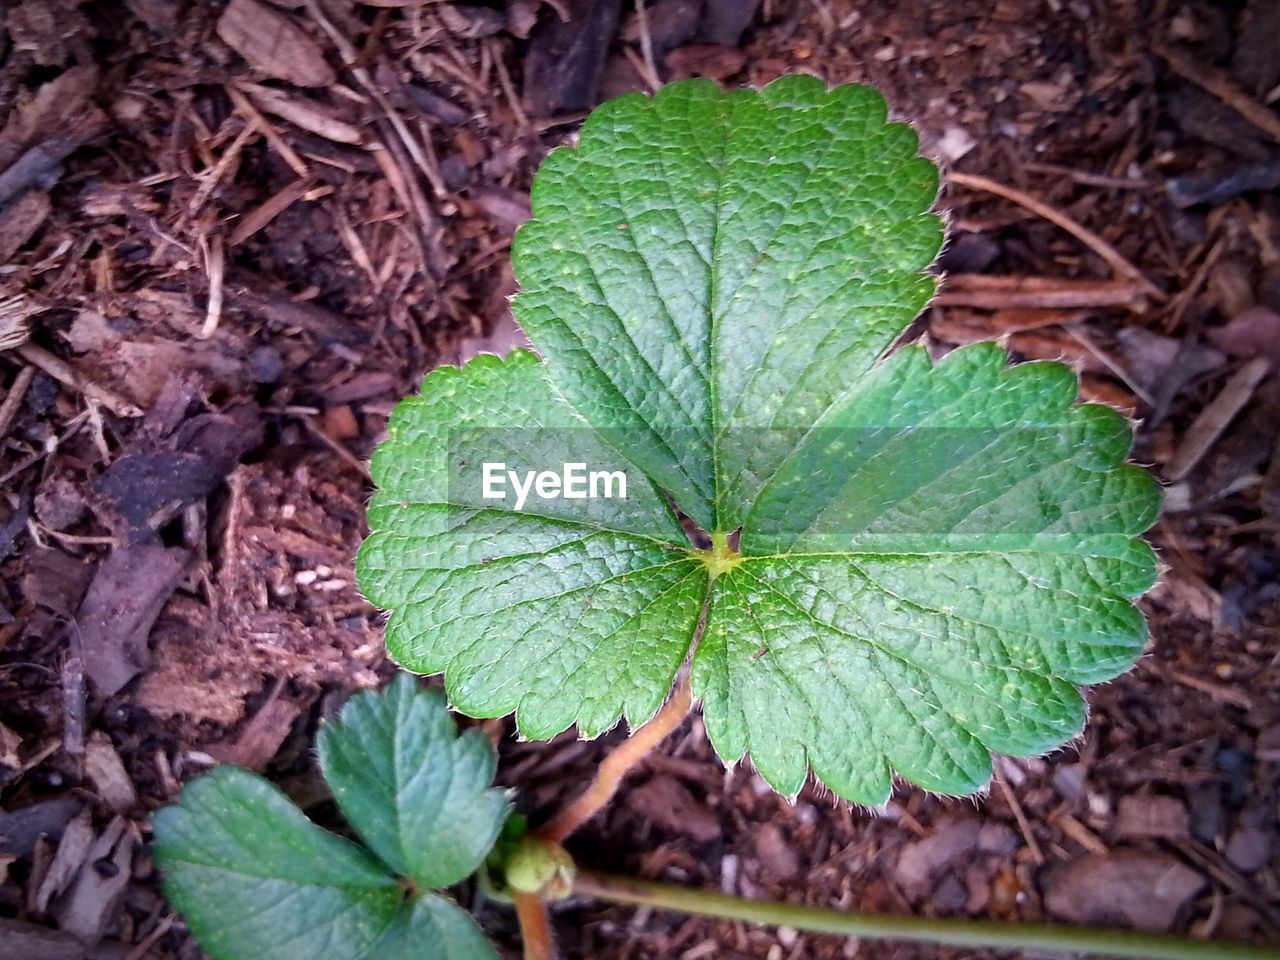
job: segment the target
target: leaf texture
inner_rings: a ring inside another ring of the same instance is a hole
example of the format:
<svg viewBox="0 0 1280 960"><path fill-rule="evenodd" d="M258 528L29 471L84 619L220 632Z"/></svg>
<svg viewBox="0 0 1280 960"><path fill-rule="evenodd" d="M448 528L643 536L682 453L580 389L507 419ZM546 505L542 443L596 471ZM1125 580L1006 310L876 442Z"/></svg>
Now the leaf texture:
<svg viewBox="0 0 1280 960"><path fill-rule="evenodd" d="M429 374L421 394L398 405L371 468L379 489L370 506L369 523L377 531L363 546L358 565L361 587L374 603L394 611L386 629L389 649L400 663L420 673L445 672L453 705L472 716L499 716L515 711L523 734L546 739L576 722L591 737L610 729L622 714L638 724L658 710L688 649L707 588L705 572L687 550L687 538L656 490L634 471L627 501L597 500L604 510L593 515L574 501L545 501L523 513L475 498L478 485L449 474L461 462L474 472L483 459L522 468L574 458L606 467L621 459L554 393L536 356L517 350L505 363L483 354L461 369L441 368Z"/></svg>
<svg viewBox="0 0 1280 960"><path fill-rule="evenodd" d="M691 675L713 745L728 762L748 755L770 785L793 795L810 771L841 796L870 805L886 800L895 772L937 792L970 793L990 779L991 753L1038 754L1075 736L1086 714L1078 687L1123 673L1142 650L1147 628L1131 600L1155 581L1155 557L1140 537L1158 512L1159 488L1144 471L1126 464L1131 429L1114 410L1075 403L1077 378L1062 364L1007 365L1003 350L985 343L958 350L935 365L919 347L885 353L935 290L926 270L941 245L936 173L907 126L887 123L885 104L874 91L791 76L758 91L723 92L705 80L674 83L650 98L631 94L602 106L585 122L578 146L548 156L533 185L534 218L519 231L513 259L522 286L514 310L546 362L526 353L435 371L397 411L373 467L378 490L357 572L368 596L393 612L387 634L392 655L413 671L444 674L451 701L473 716L515 713L525 735L546 738L574 723L593 736L623 717L636 724L657 710L705 617ZM572 458L626 471L636 495L624 501L533 500L522 510L477 495L477 465L498 459L542 469ZM687 543L667 501L721 541L737 536L739 551L722 564Z"/></svg>

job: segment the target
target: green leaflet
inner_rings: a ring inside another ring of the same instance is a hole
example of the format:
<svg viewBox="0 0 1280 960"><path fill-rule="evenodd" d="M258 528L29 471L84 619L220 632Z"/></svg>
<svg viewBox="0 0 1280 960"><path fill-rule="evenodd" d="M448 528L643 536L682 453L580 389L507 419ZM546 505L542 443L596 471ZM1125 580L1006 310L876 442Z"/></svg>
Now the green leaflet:
<svg viewBox="0 0 1280 960"><path fill-rule="evenodd" d="M474 473L486 457L523 468L573 457L611 466L618 459L553 393L536 358L521 350L505 363L480 355L463 369L442 368L430 374L422 394L401 403L388 425L389 440L376 453L371 467L379 490L369 508L369 525L379 532L363 546L357 565L361 587L376 604L396 610L387 627L387 642L397 661L422 673L445 672L453 705L472 716L501 716L514 710L526 736L548 738L576 722L590 736L612 728L621 713L640 723L658 709L690 645L707 585L701 565L687 553L687 538L653 487L636 474L627 501L600 500L601 512L576 518L579 507L551 500L519 514L463 495L477 489L450 472L463 462ZM515 449L500 449L507 436ZM474 445L497 448L470 452Z"/></svg>
<svg viewBox="0 0 1280 960"><path fill-rule="evenodd" d="M456 882L470 873L490 850L508 810L502 793L490 787L494 758L486 739L470 733L458 738L439 694L418 690L413 679L402 675L385 694L357 693L336 721L322 730L322 766L341 809L381 860L351 842L316 826L267 780L241 768L224 765L184 786L179 803L160 809L153 817L154 859L164 874L165 897L181 912L204 951L217 960L290 960L303 956L334 960L405 960L426 956L457 960L496 960L496 954L468 915L448 899L428 891ZM398 875L412 877L419 891L409 896ZM366 751L363 776L354 764L357 749Z"/></svg>
<svg viewBox="0 0 1280 960"><path fill-rule="evenodd" d="M1140 537L1158 511L1159 489L1145 472L1124 464L1131 431L1113 410L1075 403L1076 377L1061 364L1008 366L1000 348L976 344L933 365L919 347L881 357L934 291L925 270L941 246L941 222L930 212L938 180L907 126L886 124L883 100L864 86L828 90L810 77L787 77L760 91L722 92L704 80L671 84L652 98L630 95L602 106L585 123L578 148L553 152L534 181L534 218L516 237L517 315L546 361L524 352L429 373L420 395L401 404L373 464L378 489L357 571L367 596L392 612L387 644L406 668L444 675L454 705L478 717L515 712L523 734L546 738L576 722L586 735L645 720L660 706L706 612L691 674L713 744L727 761L749 756L774 788L794 794L811 770L839 795L871 805L888 797L894 771L938 792L969 793L990 778L990 751L1031 755L1058 746L1080 730L1085 710L1076 686L1114 677L1133 662L1145 642L1145 624L1130 600L1154 582L1154 556ZM482 496L478 473L492 460L532 471L578 460L627 473L627 500L532 499L521 508ZM661 494L719 538L740 530L740 554L719 565L689 545Z"/></svg>
<svg viewBox="0 0 1280 960"><path fill-rule="evenodd" d="M535 219L521 229L512 259L523 289L516 299L517 316L547 360L555 382L587 421L652 441L625 452L704 529L734 530L755 492L754 478L776 461L779 451L742 445L735 433L809 426L865 371L934 294L934 280L923 273L942 245L942 223L928 211L939 189L935 167L916 155L917 139L909 126L885 124L885 102L870 87L844 86L829 92L812 77L791 76L757 91L722 92L710 80L671 84L651 99L632 94L604 104L584 123L578 149L554 151L541 166L532 191Z"/></svg>
<svg viewBox="0 0 1280 960"><path fill-rule="evenodd" d="M318 741L321 769L347 819L366 844L395 874L411 877L420 888L432 889L452 885L472 874L493 846L506 814L507 801L502 792L491 788L496 761L492 747L480 729L471 729L459 737L440 693L420 690L412 677L401 673L383 693L365 692L354 694L339 718L321 728Z"/></svg>

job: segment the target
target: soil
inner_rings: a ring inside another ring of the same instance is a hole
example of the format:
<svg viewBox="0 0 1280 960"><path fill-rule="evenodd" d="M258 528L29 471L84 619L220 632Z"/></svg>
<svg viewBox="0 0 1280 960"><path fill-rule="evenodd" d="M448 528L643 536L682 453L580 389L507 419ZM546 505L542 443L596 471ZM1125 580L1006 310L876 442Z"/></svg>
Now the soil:
<svg viewBox="0 0 1280 960"><path fill-rule="evenodd" d="M858 810L810 787L792 801L775 796L747 766L722 767L695 716L634 774L622 797L569 844L589 866L747 895L867 910L1135 926L1280 945L1280 681L1274 671L1280 622L1280 313L1280 6L1270 0L904 0L896 5L845 0L546 0L461 4L12 0L0 21L0 957L198 958L198 948L164 903L145 849L148 811L174 798L180 783L222 760L259 768L323 817L327 807L309 755L314 726L353 690L387 678L378 614L355 590L350 561L364 534L367 463L392 407L432 367L523 342L508 309L510 236L527 215L530 175L601 98L686 75L757 86L792 70L877 85L954 177L940 201L952 220L944 294L909 331L938 354L968 340L1000 338L1019 359L1068 359L1081 373L1081 396L1117 405L1136 419L1136 456L1167 483L1167 510L1151 534L1167 570L1143 605L1152 625L1150 652L1131 673L1091 692L1092 720L1080 740L1050 758L1000 762L997 782L976 802L943 799L903 785L883 810ZM570 901L554 917L566 958L979 958L984 952L850 941ZM580 791L619 730L596 742L517 743L507 721L489 721L506 782L535 819ZM519 954L512 915L477 900L480 920L511 957Z"/></svg>

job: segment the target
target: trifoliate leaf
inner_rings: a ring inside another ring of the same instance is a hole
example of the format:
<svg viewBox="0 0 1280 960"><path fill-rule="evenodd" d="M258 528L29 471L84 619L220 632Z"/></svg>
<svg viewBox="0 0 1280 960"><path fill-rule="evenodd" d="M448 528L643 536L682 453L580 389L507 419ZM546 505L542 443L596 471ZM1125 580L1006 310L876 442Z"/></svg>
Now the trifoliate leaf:
<svg viewBox="0 0 1280 960"><path fill-rule="evenodd" d="M874 91L791 76L758 91L723 93L706 81L677 82L650 98L632 94L602 106L585 122L578 147L552 153L533 184L534 219L516 237L517 315L546 362L524 353L430 373L419 396L402 403L374 463L373 533L357 564L363 590L392 613L387 643L410 670L441 673L457 707L480 717L515 711L523 733L546 738L574 722L592 736L622 716L639 723L661 704L703 614L706 618L691 670L711 740L727 761L748 754L771 785L793 794L810 770L840 795L869 804L885 800L895 771L939 792L966 793L987 782L991 751L1036 754L1070 739L1084 720L1077 686L1120 674L1142 650L1146 626L1130 600L1154 581L1153 554L1137 537L1155 519L1159 490L1144 472L1123 464L1131 436L1124 420L1105 407L1074 405L1077 378L1061 364L1006 366L1003 351L987 344L957 351L935 366L918 347L882 356L934 291L925 270L941 246L936 174L907 126L885 123L885 104ZM567 471L570 462L626 473L629 498L576 500L552 496L485 497L484 472L497 461L524 471ZM662 495L710 534L711 550L687 547Z"/></svg>
<svg viewBox="0 0 1280 960"><path fill-rule="evenodd" d="M317 741L322 770L343 814L368 847L395 873L412 878L418 886L429 889L449 886L472 874L493 846L508 810L504 792L491 788L497 758L483 731L474 728L459 736L439 693L419 688L414 678L400 673L383 694L370 691L355 694L342 709L340 717L322 727Z"/></svg>
<svg viewBox="0 0 1280 960"><path fill-rule="evenodd" d="M351 842L315 825L267 780L238 767L224 766L185 785L179 802L158 811L153 818L155 861L163 872L166 898L184 917L203 950L216 960L409 960L424 956L451 960L496 960L496 954L469 916L449 900L426 889L460 880L489 850L506 807L502 796L488 787L493 768L492 750L482 736L458 738L438 695L414 692L408 677L385 695L359 694L325 735L327 763L340 804L384 861ZM353 748L366 747L369 785L354 789ZM391 776L403 789L398 805L384 803L388 763L404 765ZM404 829L403 845L392 842L378 817L385 817L387 827ZM434 868L428 864L434 850L440 859ZM415 841L427 845L405 852Z"/></svg>

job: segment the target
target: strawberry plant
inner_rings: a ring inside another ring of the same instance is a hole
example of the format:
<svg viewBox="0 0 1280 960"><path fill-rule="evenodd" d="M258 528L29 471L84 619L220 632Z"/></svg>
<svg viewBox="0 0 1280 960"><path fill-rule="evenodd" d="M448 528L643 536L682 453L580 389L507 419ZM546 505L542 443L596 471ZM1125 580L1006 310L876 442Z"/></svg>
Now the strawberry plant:
<svg viewBox="0 0 1280 960"><path fill-rule="evenodd" d="M883 804L897 775L938 793L971 794L990 781L993 754L1038 755L1078 735L1086 717L1081 687L1117 676L1142 652L1147 628L1132 600L1155 581L1156 558L1141 536L1159 511L1159 487L1145 471L1126 463L1131 428L1113 409L1076 402L1076 375L1060 363L1009 364L991 343L962 348L934 363L921 346L891 348L936 290L928 270L943 242L936 170L873 90L793 76L755 93L692 80L606 103L585 122L577 148L553 151L533 182L533 218L517 235L513 258L521 289L513 308L537 349L436 370L396 410L372 465L377 488L357 569L363 591L388 611L388 650L410 672L442 675L450 704L474 718L513 714L521 735L544 740L572 726L592 738L625 720L633 735L603 761L594 784L550 822L529 833L512 817L496 848L507 799L490 788L493 752L476 731L456 738L442 699L402 675L386 695L360 694L320 736L321 769L364 848L317 828L262 779L227 767L185 787L180 803L156 815L157 854L170 898L214 958L493 956L472 922L436 890L460 881L488 856L488 889L514 902L530 960L554 956L545 902L573 894L845 935L1172 958L1265 956L1241 946L1112 931L865 915L751 901L578 871L560 843L607 802L630 767L699 703L712 746L727 763L748 759L774 789L795 796L810 776L851 802Z"/></svg>

